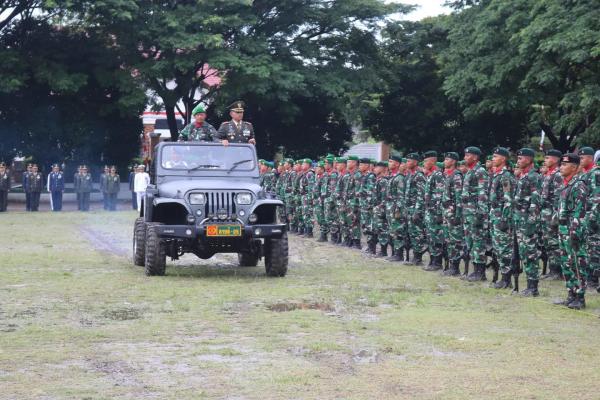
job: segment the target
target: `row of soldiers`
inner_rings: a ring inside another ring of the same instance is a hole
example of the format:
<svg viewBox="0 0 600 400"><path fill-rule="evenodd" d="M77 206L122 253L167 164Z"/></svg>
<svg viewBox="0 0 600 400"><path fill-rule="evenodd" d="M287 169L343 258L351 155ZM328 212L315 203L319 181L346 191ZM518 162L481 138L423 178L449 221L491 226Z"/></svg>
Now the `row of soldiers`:
<svg viewBox="0 0 600 400"><path fill-rule="evenodd" d="M518 292L519 274L524 271L527 277L527 288L520 293L525 296L539 296L540 262L551 271L545 277L560 277L566 281L567 297L560 303L576 309L585 308L585 291L588 286L597 287L600 273L600 167L595 168L592 147L582 147L575 153L564 154L556 150L546 151L543 165L536 169L534 149L524 148L518 151L516 165L511 165L509 149L497 147L484 165L479 161L483 154L479 148L472 146L465 149L462 161L456 152L445 152L443 163L438 162L438 152L411 153L403 157L393 154L388 162L379 162L354 156L336 157L329 155L317 163L314 169L312 159L286 159L277 166L261 159L261 182L266 191L273 193L283 200L290 232L312 238L315 221L319 228L319 242L330 241L335 244L361 249L361 238L366 238L365 253L400 262L422 265L425 252L429 254L429 264L423 268L429 271L442 270L443 275L453 276L460 275L459 263L464 262L464 279L471 281L486 281L486 268L493 268L492 287L499 289L514 288ZM471 261L474 269L469 273Z"/></svg>

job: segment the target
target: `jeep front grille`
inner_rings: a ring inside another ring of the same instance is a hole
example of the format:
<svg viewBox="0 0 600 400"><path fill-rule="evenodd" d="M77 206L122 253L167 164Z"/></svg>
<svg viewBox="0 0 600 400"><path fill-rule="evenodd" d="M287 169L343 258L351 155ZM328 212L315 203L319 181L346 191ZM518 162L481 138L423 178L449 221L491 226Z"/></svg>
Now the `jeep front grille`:
<svg viewBox="0 0 600 400"><path fill-rule="evenodd" d="M216 216L218 209L226 209L229 217L234 213L236 213L235 192L213 191L204 192L206 197L205 210L205 215L207 216L211 215Z"/></svg>

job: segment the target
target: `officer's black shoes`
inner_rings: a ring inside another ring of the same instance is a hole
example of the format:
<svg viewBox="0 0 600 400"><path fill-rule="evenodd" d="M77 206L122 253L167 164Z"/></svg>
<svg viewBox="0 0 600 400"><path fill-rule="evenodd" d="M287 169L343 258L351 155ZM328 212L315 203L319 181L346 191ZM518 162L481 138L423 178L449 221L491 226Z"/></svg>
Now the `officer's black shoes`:
<svg viewBox="0 0 600 400"><path fill-rule="evenodd" d="M586 307L584 295L577 295L574 300L570 302L567 306L568 308L573 309L580 310Z"/></svg>
<svg viewBox="0 0 600 400"><path fill-rule="evenodd" d="M323 232L321 232L319 237L316 242L323 243L328 241L327 234Z"/></svg>
<svg viewBox="0 0 600 400"><path fill-rule="evenodd" d="M493 286L495 289L505 289L512 288L512 284L511 279L512 274L510 273L502 273L502 275L501 280L497 281Z"/></svg>
<svg viewBox="0 0 600 400"><path fill-rule="evenodd" d="M431 256L430 259L430 263L427 267L423 268L426 271L437 271L441 269L442 269L442 256L440 255L438 256Z"/></svg>
<svg viewBox="0 0 600 400"><path fill-rule="evenodd" d="M574 301L576 296L575 295L574 291L570 289L568 292L567 298L564 300L560 301L555 301L554 304L556 305L560 305L567 306L573 301Z"/></svg>
<svg viewBox="0 0 600 400"><path fill-rule="evenodd" d="M422 266L423 264L422 258L423 254L422 253L414 252L414 256L412 262L410 262L416 266Z"/></svg>
<svg viewBox="0 0 600 400"><path fill-rule="evenodd" d="M362 247L360 239L354 239L352 242L352 248L360 250Z"/></svg>
<svg viewBox="0 0 600 400"><path fill-rule="evenodd" d="M487 279L485 274L485 270L486 266L484 263L475 263L474 266L474 272L467 276L466 280L470 282L482 281L486 281Z"/></svg>
<svg viewBox="0 0 600 400"><path fill-rule="evenodd" d="M451 261L449 266L448 269L444 270L441 275L448 276L456 276L460 275L459 265L459 261Z"/></svg>
<svg viewBox="0 0 600 400"><path fill-rule="evenodd" d="M380 258L382 257L386 257L388 256L387 247L389 246L385 245L381 245L380 247L380 251L378 253L377 251L376 257Z"/></svg>
<svg viewBox="0 0 600 400"><path fill-rule="evenodd" d="M539 296L538 285L538 281L529 279L527 281L527 289L521 292L521 295L525 297L535 297Z"/></svg>

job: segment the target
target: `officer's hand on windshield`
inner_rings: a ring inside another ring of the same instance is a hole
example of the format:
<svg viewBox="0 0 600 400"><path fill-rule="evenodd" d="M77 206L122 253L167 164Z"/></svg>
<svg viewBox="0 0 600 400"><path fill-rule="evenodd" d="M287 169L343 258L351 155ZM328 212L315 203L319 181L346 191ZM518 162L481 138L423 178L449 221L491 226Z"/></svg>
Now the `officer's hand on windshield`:
<svg viewBox="0 0 600 400"><path fill-rule="evenodd" d="M256 140L253 138L252 138L248 140L248 143L252 143L250 144L256 145Z"/></svg>
<svg viewBox="0 0 600 400"><path fill-rule="evenodd" d="M224 138L221 142L224 146L228 146L229 145L229 141L225 139Z"/></svg>

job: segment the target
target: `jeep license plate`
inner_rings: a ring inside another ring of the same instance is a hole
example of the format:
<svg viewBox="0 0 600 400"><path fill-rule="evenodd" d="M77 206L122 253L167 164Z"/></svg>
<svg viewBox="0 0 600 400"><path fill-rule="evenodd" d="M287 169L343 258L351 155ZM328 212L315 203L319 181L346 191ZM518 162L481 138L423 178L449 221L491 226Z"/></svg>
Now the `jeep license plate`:
<svg viewBox="0 0 600 400"><path fill-rule="evenodd" d="M240 225L208 225L207 228L206 233L208 237L238 237L242 235L242 230Z"/></svg>

